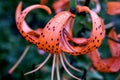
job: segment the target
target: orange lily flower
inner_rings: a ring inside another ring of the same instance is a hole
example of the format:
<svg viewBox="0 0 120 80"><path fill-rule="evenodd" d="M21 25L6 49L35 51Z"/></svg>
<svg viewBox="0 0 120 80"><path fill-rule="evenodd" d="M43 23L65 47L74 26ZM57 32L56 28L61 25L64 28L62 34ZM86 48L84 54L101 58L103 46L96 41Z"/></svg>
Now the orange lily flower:
<svg viewBox="0 0 120 80"><path fill-rule="evenodd" d="M120 70L120 44L117 43L112 41L113 40L108 40L109 45L111 53L112 53L112 57L107 59L101 59L98 51L96 50L92 52L88 53L88 55L92 61L94 66L98 71L103 72L116 72ZM112 29L109 34L109 37L114 38L112 39L118 40L118 38L116 32L115 33L114 29Z"/></svg>
<svg viewBox="0 0 120 80"><path fill-rule="evenodd" d="M120 14L120 2L108 2L107 5L107 12L109 15L113 15Z"/></svg>
<svg viewBox="0 0 120 80"><path fill-rule="evenodd" d="M66 67L64 63L64 61L65 61L67 65L71 68L76 71L80 72L82 72L71 65L70 64L67 60L64 54L63 54L64 52L73 55L78 55L85 54L94 50L100 46L105 34L105 31L104 24L101 18L94 12L87 7L83 6L76 6L76 11L81 12L85 12L90 14L92 21L93 27L89 38L73 38L72 35L72 31L75 15L76 14L73 14L69 11L65 11L61 12L56 15L46 24L45 28L39 28L35 30L31 29L24 20L26 16L30 11L34 9L39 8L46 10L50 15L51 13L51 11L47 6L38 4L39 5L33 5L27 8L22 11L21 12L22 4L23 3L20 3L17 8L16 11L16 21L17 27L22 36L29 42L32 43L38 47L36 48L38 48L47 52L50 53L43 63L37 66L37 68L25 74L26 75L37 71L38 70L48 61L52 54L54 55L53 59L52 70L51 80L53 80L54 74L54 67L56 62L57 79L59 80L60 76L59 75L59 69L58 71L59 65L59 58L60 60L62 65L67 73L72 77L78 80L81 80L75 76L69 72L69 71ZM72 42L72 44L68 43L71 42ZM77 45L74 45L75 44Z"/></svg>
<svg viewBox="0 0 120 80"><path fill-rule="evenodd" d="M72 55L79 55L87 53L92 51L99 47L101 43L103 38L104 38L105 31L104 26L102 21L97 15L97 14L92 11L88 8L83 6L78 6L76 7L77 11L82 12L86 12L90 13L92 19L93 27L90 37L88 39L84 38L72 38L72 32L71 32L73 25L75 15L71 13L68 11L64 11L58 14L48 22L44 29L41 29L33 30L27 26L26 21L25 23L24 19L28 12L32 10L33 9L37 8L41 8L45 9L48 13L51 13L50 9L47 7L43 5L37 5L31 6L27 8L21 12L21 4L19 4L19 5L16 12L16 18L17 26L20 32L25 39L30 42L34 44L40 49L44 50L44 51L56 54L60 54L60 52L67 52ZM79 45L76 46L72 45L67 41L72 41L74 43Z"/></svg>

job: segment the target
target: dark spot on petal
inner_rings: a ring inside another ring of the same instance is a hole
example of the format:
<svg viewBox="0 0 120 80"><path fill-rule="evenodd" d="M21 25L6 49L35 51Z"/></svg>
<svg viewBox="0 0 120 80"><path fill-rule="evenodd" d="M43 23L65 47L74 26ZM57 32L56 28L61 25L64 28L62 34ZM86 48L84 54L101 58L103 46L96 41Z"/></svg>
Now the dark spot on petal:
<svg viewBox="0 0 120 80"><path fill-rule="evenodd" d="M53 41L53 38L50 39Z"/></svg>
<svg viewBox="0 0 120 80"><path fill-rule="evenodd" d="M22 30L21 33L24 33Z"/></svg>
<svg viewBox="0 0 120 80"><path fill-rule="evenodd" d="M58 32L61 33L61 30Z"/></svg>
<svg viewBox="0 0 120 80"><path fill-rule="evenodd" d="M99 40L96 41L99 42Z"/></svg>
<svg viewBox="0 0 120 80"><path fill-rule="evenodd" d="M47 29L50 30L50 28Z"/></svg>
<svg viewBox="0 0 120 80"><path fill-rule="evenodd" d="M58 50L58 48L55 49Z"/></svg>
<svg viewBox="0 0 120 80"><path fill-rule="evenodd" d="M51 24L51 22L47 23L50 24Z"/></svg>
<svg viewBox="0 0 120 80"><path fill-rule="evenodd" d="M54 50L52 49L51 49L52 51Z"/></svg>
<svg viewBox="0 0 120 80"><path fill-rule="evenodd" d="M46 36L43 35L42 37L44 38Z"/></svg>
<svg viewBox="0 0 120 80"><path fill-rule="evenodd" d="M97 39L96 35L95 38L96 39Z"/></svg>
<svg viewBox="0 0 120 80"><path fill-rule="evenodd" d="M55 31L55 29L52 30Z"/></svg>
<svg viewBox="0 0 120 80"><path fill-rule="evenodd" d="M102 32L99 34L102 35Z"/></svg>
<svg viewBox="0 0 120 80"><path fill-rule="evenodd" d="M55 45L58 46L60 44L58 43Z"/></svg>
<svg viewBox="0 0 120 80"><path fill-rule="evenodd" d="M43 35L43 33L40 34Z"/></svg>
<svg viewBox="0 0 120 80"><path fill-rule="evenodd" d="M96 47L96 45L93 46Z"/></svg>
<svg viewBox="0 0 120 80"><path fill-rule="evenodd" d="M40 44L40 42L37 43Z"/></svg>
<svg viewBox="0 0 120 80"><path fill-rule="evenodd" d="M59 38L56 40L59 41Z"/></svg>
<svg viewBox="0 0 120 80"><path fill-rule="evenodd" d="M54 48L54 45L52 45L52 48Z"/></svg>
<svg viewBox="0 0 120 80"><path fill-rule="evenodd" d="M97 28L96 29L97 31Z"/></svg>
<svg viewBox="0 0 120 80"><path fill-rule="evenodd" d="M48 45L48 48L50 48L50 45Z"/></svg>
<svg viewBox="0 0 120 80"><path fill-rule="evenodd" d="M99 28L100 30L101 25L97 27Z"/></svg>
<svg viewBox="0 0 120 80"><path fill-rule="evenodd" d="M87 50L82 51L85 53L86 51Z"/></svg>

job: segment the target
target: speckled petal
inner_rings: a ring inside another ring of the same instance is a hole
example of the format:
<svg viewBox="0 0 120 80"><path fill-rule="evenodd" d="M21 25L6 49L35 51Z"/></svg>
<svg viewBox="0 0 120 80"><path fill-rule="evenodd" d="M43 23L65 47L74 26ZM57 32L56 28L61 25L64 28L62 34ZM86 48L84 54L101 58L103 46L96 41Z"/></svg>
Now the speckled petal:
<svg viewBox="0 0 120 80"><path fill-rule="evenodd" d="M87 53L92 51L99 47L101 45L102 41L103 40L105 35L105 31L104 24L102 20L95 12L91 11L88 7L82 6L77 6L77 8L76 8L78 12L85 12L89 13L92 19L93 28L91 32L90 37L86 39L84 38L77 38L79 39L75 38L74 38L66 33L65 32L64 36L67 36L71 41L72 42L76 44L77 42L78 46L70 45L68 41L67 41L65 37L63 37L64 39L64 45L68 45L65 47L69 48L69 50L65 49L67 50L64 49L63 51L68 53L72 55L79 55Z"/></svg>
<svg viewBox="0 0 120 80"><path fill-rule="evenodd" d="M103 72L116 72L120 70L120 57L113 57L105 59L101 59L100 55L99 54L98 50L95 50L89 53L88 54L89 57L92 61L93 65L98 71Z"/></svg>
<svg viewBox="0 0 120 80"><path fill-rule="evenodd" d="M109 43L110 50L112 54L112 56L120 56L120 44L115 42L111 40L108 40L108 45ZM117 34L113 28L109 33L109 35L108 36L116 40L119 40Z"/></svg>
<svg viewBox="0 0 120 80"><path fill-rule="evenodd" d="M56 15L50 20L42 31L40 37L39 36L39 41L37 45L38 48L46 51L50 53L59 54L61 51L61 47L60 47L62 42L61 37L63 33L63 28L64 30L65 26L69 26L67 24L72 17L73 20L74 17L75 16L68 11L64 11L62 12L61 12ZM69 29L71 28L66 28Z"/></svg>
<svg viewBox="0 0 120 80"><path fill-rule="evenodd" d="M31 5L33 6L28 7L22 11L21 10L22 6L22 2L20 2L16 10L16 21L17 27L22 36L28 41L34 44L36 44L38 40L39 35L38 32L39 31L41 31L41 29L37 29L36 31L31 29L27 24L24 19L25 19L26 16L31 10L39 8L46 10L49 14L51 14L51 10L46 6L37 4L35 5Z"/></svg>
<svg viewBox="0 0 120 80"><path fill-rule="evenodd" d="M120 2L107 2L107 13L110 15L115 15L120 14Z"/></svg>

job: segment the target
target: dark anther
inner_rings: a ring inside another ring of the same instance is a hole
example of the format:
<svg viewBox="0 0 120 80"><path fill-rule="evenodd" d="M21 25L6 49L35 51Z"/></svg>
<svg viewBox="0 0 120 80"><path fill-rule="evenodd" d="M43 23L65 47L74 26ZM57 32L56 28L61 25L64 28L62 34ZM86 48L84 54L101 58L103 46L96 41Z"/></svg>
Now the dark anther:
<svg viewBox="0 0 120 80"><path fill-rule="evenodd" d="M75 8L72 8L71 6L70 11L71 13L75 14L76 12Z"/></svg>

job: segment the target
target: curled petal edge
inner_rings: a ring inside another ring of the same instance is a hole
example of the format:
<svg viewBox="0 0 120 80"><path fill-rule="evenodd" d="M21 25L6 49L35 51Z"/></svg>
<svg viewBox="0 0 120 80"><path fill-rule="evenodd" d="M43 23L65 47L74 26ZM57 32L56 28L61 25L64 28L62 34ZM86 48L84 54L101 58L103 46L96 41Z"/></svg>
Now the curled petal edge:
<svg viewBox="0 0 120 80"><path fill-rule="evenodd" d="M24 19L25 19L26 16L31 10L36 9L38 8L43 9L49 13L50 15L51 13L50 7L49 9L47 6L43 5L38 5L40 4L33 5L28 7L22 11L21 12L22 8L22 3L21 1L18 5L17 9L16 10L16 21L17 27L22 36L28 41L34 44L36 44L38 40L39 35L38 32L42 30L41 29L33 30L28 26Z"/></svg>

